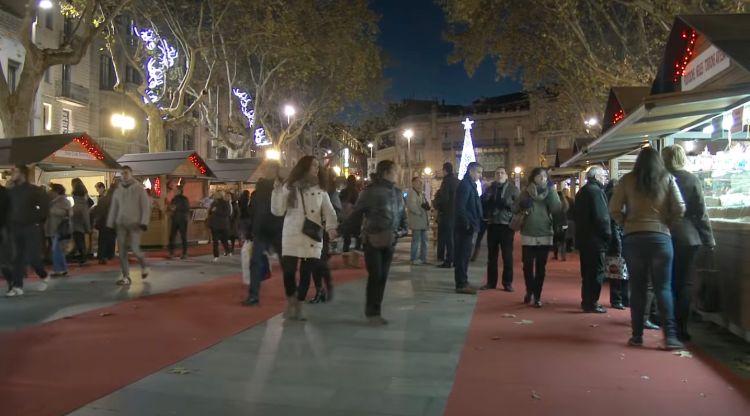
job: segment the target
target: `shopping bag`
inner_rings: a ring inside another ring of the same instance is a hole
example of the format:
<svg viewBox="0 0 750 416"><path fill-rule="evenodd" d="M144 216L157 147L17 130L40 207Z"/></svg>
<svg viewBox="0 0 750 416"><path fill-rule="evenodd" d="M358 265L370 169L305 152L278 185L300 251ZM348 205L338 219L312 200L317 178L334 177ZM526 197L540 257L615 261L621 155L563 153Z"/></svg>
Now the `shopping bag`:
<svg viewBox="0 0 750 416"><path fill-rule="evenodd" d="M252 250L252 242L248 240L245 240L242 246L241 251L241 260L242 276L242 280L245 285L250 285L250 262Z"/></svg>
<svg viewBox="0 0 750 416"><path fill-rule="evenodd" d="M605 273L607 278L611 280L627 280L629 276L628 275L627 267L624 258L617 256L606 256L605 259Z"/></svg>

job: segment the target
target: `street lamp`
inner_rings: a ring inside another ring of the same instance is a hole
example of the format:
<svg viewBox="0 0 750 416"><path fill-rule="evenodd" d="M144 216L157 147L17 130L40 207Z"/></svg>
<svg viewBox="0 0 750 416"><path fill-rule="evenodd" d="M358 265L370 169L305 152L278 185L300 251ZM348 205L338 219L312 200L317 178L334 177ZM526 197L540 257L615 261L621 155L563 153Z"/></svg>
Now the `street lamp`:
<svg viewBox="0 0 750 416"><path fill-rule="evenodd" d="M341 172L341 168L338 166L333 166L333 171L335 172L336 176L340 176Z"/></svg>
<svg viewBox="0 0 750 416"><path fill-rule="evenodd" d="M514 169L514 173L519 174L522 172L522 168L520 166L516 166Z"/></svg>
<svg viewBox="0 0 750 416"><path fill-rule="evenodd" d="M121 129L122 134L124 135L126 131L131 130L135 128L135 120L134 118L123 113L114 113L111 118L111 122L112 126Z"/></svg>
<svg viewBox="0 0 750 416"><path fill-rule="evenodd" d="M41 9L49 10L50 9L53 7L52 1L48 0L42 0L38 3L38 7Z"/></svg>
<svg viewBox="0 0 750 416"><path fill-rule="evenodd" d="M432 169L428 166L429 167L425 167L423 171L424 175L429 176L432 174Z"/></svg>
<svg viewBox="0 0 750 416"><path fill-rule="evenodd" d="M520 175L522 171L522 170L521 166L516 166L513 171L514 171L515 175L515 184L517 188L520 188Z"/></svg>
<svg viewBox="0 0 750 416"><path fill-rule="evenodd" d="M375 157L374 156L373 153L374 149L374 145L371 141L370 143L368 143L367 147L370 148L371 152L371 158Z"/></svg>
<svg viewBox="0 0 750 416"><path fill-rule="evenodd" d="M410 181L412 177L412 173L410 161L410 143L411 139L414 135L414 131L411 129L407 129L403 132L403 136L407 139L407 164L409 172L409 181Z"/></svg>
<svg viewBox="0 0 750 416"><path fill-rule="evenodd" d="M583 122L589 128L593 127L597 125L598 125L598 119L595 117L591 117L591 118Z"/></svg>
<svg viewBox="0 0 750 416"><path fill-rule="evenodd" d="M290 119L296 114L296 110L292 105L288 104L284 106L284 114L287 118L288 124L290 124Z"/></svg>
<svg viewBox="0 0 750 416"><path fill-rule="evenodd" d="M270 149L267 149L265 155L267 160L276 160L276 161L280 160L281 156L280 152L276 149L272 148L268 148Z"/></svg>

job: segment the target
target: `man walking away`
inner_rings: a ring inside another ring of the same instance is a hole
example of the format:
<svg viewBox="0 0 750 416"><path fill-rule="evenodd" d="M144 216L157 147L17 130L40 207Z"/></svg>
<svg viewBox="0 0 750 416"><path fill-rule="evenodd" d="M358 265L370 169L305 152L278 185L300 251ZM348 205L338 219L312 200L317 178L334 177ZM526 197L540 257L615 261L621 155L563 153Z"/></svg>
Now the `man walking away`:
<svg viewBox="0 0 750 416"><path fill-rule="evenodd" d="M23 295L23 281L28 266L31 266L43 282L42 288L46 289L49 279L41 258L42 250L41 231L39 227L47 216L49 208L49 199L42 189L30 183L28 179L30 172L28 167L24 165L16 165L11 172L12 186L9 190L10 205L8 221L11 243L14 248L13 253L13 266L6 296L10 297Z"/></svg>
<svg viewBox="0 0 750 416"><path fill-rule="evenodd" d="M472 162L467 166L467 171L457 189L455 200L455 226L454 230L455 264L454 274L456 289L456 293L467 294L475 294L476 290L468 284L468 270L469 260L474 247L474 239L479 230L482 216L482 209L479 195L476 186L476 182L482 174L482 166L476 162Z"/></svg>
<svg viewBox="0 0 750 416"><path fill-rule="evenodd" d="M267 253L273 249L281 259L281 238L283 226L283 217L276 216L271 213L271 198L276 180L280 178L280 165L276 162L266 160L265 175L258 182L249 202L249 236L253 240L250 262L250 285L247 299L242 303L247 306L253 306L259 304L260 296L261 282L267 278L271 271Z"/></svg>
<svg viewBox="0 0 750 416"><path fill-rule="evenodd" d="M411 254L410 260L413 265L422 264L426 264L427 260L427 230L429 227L429 204L425 198L423 191L423 185L422 180L418 177L412 178L412 188L409 192L407 198L406 203L409 227L412 231Z"/></svg>
<svg viewBox="0 0 750 416"><path fill-rule="evenodd" d="M172 199L169 206L169 210L171 214L169 242L168 251L169 249L169 259L173 258L175 249L174 242L176 236L179 233L182 245L182 254L181 259L186 259L188 247L187 230L190 213L190 203L187 197L184 196L184 190L182 186L176 188L176 194Z"/></svg>
<svg viewBox="0 0 750 416"><path fill-rule="evenodd" d="M437 192L435 204L438 212L438 252L437 257L444 262L437 267L444 268L451 268L454 260L454 234L453 236L455 221L455 203L456 193L459 182L454 173L452 163L446 162L443 166L443 178L440 187Z"/></svg>
<svg viewBox="0 0 750 416"><path fill-rule="evenodd" d="M483 211L488 220L487 236L488 250L487 283L479 290L496 289L498 281L498 257L502 251L503 270L502 283L504 291L513 292L512 282L513 278L513 253L514 231L510 229L509 225L512 218L512 209L520 193L519 189L508 180L508 175L504 168L499 168L496 172L496 181L491 184L486 193L482 195Z"/></svg>
<svg viewBox="0 0 750 416"><path fill-rule="evenodd" d="M10 206L10 199L8 190L0 183L0 272L10 285L12 273L11 267L12 257L12 248L9 240L8 221Z"/></svg>
<svg viewBox="0 0 750 416"><path fill-rule="evenodd" d="M144 255L140 247L142 233L147 230L151 213L151 201L143 186L133 177L132 170L129 166L123 166L121 173L122 179L113 195L107 222L107 226L116 230L118 248L121 266L122 276L117 282L118 285L129 285L131 282L128 259L128 245L140 264L142 279L147 279L149 270L146 264Z"/></svg>
<svg viewBox="0 0 750 416"><path fill-rule="evenodd" d="M115 245L116 236L114 230L107 227L107 219L109 212L113 192L115 188L106 189L104 183L100 182L95 185L98 196L96 205L92 209L91 213L94 223L94 228L98 230L97 249L97 258L99 264L106 264L106 262L114 257ZM116 186L113 182L113 187Z"/></svg>
<svg viewBox="0 0 750 416"><path fill-rule="evenodd" d="M607 199L603 189L607 178L603 167L595 166L586 172L587 184L577 193L575 214L577 246L580 252L580 264L582 280L581 296L582 300L581 306L584 312L595 313L605 313L606 309L598 302L605 274L605 255L609 247L609 241L611 237L611 227Z"/></svg>

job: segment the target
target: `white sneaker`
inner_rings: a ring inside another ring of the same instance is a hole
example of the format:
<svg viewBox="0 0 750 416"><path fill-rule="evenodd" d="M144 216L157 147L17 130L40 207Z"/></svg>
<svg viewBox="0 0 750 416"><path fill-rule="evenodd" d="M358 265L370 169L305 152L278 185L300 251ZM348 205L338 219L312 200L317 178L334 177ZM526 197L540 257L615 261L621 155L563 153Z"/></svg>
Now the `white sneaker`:
<svg viewBox="0 0 750 416"><path fill-rule="evenodd" d="M131 285L131 281L130 277L124 276L123 276L118 280L116 281L116 285L121 286Z"/></svg>
<svg viewBox="0 0 750 416"><path fill-rule="evenodd" d="M219 258L217 257L215 257L212 261L215 263L219 261Z"/></svg>
<svg viewBox="0 0 750 416"><path fill-rule="evenodd" d="M8 297L13 297L22 296L24 293L22 289L20 288L13 288L7 292L5 296Z"/></svg>

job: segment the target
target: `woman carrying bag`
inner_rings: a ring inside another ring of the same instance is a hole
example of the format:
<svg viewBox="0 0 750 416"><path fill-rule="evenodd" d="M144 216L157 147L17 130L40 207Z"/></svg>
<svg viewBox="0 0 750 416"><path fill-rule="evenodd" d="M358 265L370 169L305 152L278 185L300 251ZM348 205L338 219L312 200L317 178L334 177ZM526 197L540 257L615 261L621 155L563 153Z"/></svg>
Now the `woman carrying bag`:
<svg viewBox="0 0 750 416"><path fill-rule="evenodd" d="M271 211L273 215L284 216L282 235L282 252L281 265L283 270L285 291L288 302L284 315L284 319L303 320L302 303L298 298L298 292L296 276L298 266L301 262L301 274L309 274L318 267L323 247L323 225L324 221L330 239L336 239L337 217L327 192L319 187L319 162L312 156L303 156L296 165L285 182L276 181L271 200Z"/></svg>

